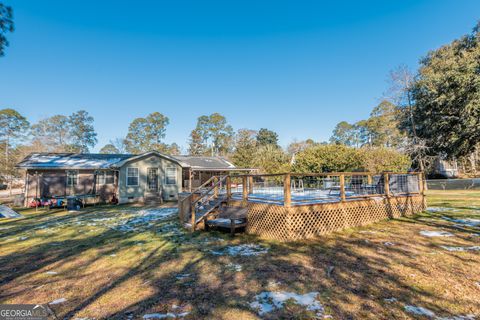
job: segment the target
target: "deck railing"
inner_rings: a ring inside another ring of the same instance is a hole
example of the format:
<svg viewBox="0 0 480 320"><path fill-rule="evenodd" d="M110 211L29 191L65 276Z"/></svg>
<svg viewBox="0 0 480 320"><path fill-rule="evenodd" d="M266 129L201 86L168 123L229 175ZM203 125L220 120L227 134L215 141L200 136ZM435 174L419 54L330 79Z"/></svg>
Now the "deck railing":
<svg viewBox="0 0 480 320"><path fill-rule="evenodd" d="M292 173L270 174L252 174L232 176L226 181L225 190L229 190L229 197L236 200L268 203L285 206L312 204L323 202L335 202L352 200L358 198L363 198L385 196L385 197L423 193L424 187L424 181L423 174L419 172L398 173L394 172L387 172L379 174L364 172L335 172L330 173Z"/></svg>

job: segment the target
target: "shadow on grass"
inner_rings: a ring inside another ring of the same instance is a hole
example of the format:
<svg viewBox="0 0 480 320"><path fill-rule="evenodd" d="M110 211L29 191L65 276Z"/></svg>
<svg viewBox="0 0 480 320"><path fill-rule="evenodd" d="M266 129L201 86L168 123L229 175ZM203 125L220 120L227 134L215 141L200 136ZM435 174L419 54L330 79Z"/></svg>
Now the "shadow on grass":
<svg viewBox="0 0 480 320"><path fill-rule="evenodd" d="M223 319L232 318L230 312L256 317L256 313L249 305L261 291L288 291L300 293L318 291L320 301L334 318L343 319L405 317L403 305L418 305L421 296L422 306L430 309L441 315L450 314L449 310L437 304L429 304L424 301L440 300L452 304L466 303L461 296L449 302L437 293L412 286L404 276L397 273L393 266L407 268L422 274L429 274L428 268L418 262L410 249L400 246L384 248L381 244L365 240L357 233L350 236L343 234L295 243L282 243L262 240L249 235L239 235L232 239L217 233L213 236L199 233L176 236L163 234L169 230L165 225L174 223L174 219L156 223L150 229L152 241L159 242L126 271L112 279L108 284L97 286L92 294L78 297L64 306L54 306L60 318L72 318L83 311L94 318L124 319L128 317L140 317L146 313L161 312L173 312L172 303L177 304L191 312L186 318L199 319ZM137 244L136 232L121 232L113 230L106 231L81 238L43 244L0 257L0 287L58 262L65 264L76 261L90 249L103 249L101 253L83 258L75 264L75 268L87 267L106 254L110 254L120 247L128 250ZM102 315L88 314L89 308L105 296L119 289L128 290L128 283L133 278L140 278L151 294L139 300L126 301L124 307L110 310L102 310ZM211 251L243 243L255 243L271 249L267 253L257 256L215 256ZM294 308L263 315L265 319L287 318L292 319L311 319L312 313L302 313ZM42 214L40 223L70 223L78 215L54 217L54 212ZM10 236L19 232L29 232L39 224L15 226L7 231ZM403 219L397 223L415 223L433 227L438 224L412 219ZM21 290L8 293L0 293L0 300L10 299L23 294ZM242 272L234 272L226 266L230 263L237 263L243 267ZM220 237L226 240L208 244L203 240ZM168 265L182 260L174 270L164 269ZM387 303L384 299L396 297L400 303ZM177 278L179 274L189 275L182 279ZM60 280L73 278L68 275ZM408 236L401 241L409 242ZM162 230L159 234L154 230Z"/></svg>

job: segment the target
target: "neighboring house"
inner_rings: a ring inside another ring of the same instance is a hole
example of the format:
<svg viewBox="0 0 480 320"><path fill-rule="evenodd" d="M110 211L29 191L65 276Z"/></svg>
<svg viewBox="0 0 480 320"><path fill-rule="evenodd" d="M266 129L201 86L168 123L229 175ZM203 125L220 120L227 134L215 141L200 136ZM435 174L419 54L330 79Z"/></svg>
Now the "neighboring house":
<svg viewBox="0 0 480 320"><path fill-rule="evenodd" d="M88 195L97 194L102 201L109 202L115 197L120 203L135 202L144 202L150 200L176 200L179 192L184 190L189 191L207 181L211 176L242 171L250 171L255 169L239 169L225 159L216 157L171 156L154 151L138 155L122 154L85 154L63 153L32 153L19 163L16 168L26 169L25 182L25 203L29 203L34 198L62 197L72 195Z"/></svg>
<svg viewBox="0 0 480 320"><path fill-rule="evenodd" d="M439 176L446 178L454 178L458 177L459 173L457 162L456 160L445 160L439 157L437 157L434 162L434 164L433 171L434 175Z"/></svg>

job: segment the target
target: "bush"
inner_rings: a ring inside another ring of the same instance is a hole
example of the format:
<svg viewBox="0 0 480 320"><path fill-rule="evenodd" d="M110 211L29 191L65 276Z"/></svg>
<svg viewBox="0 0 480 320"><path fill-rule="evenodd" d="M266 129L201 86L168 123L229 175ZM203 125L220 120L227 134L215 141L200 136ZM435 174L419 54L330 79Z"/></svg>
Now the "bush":
<svg viewBox="0 0 480 320"><path fill-rule="evenodd" d="M321 145L312 147L300 152L296 156L295 163L292 167L293 172L313 173L328 172L356 172L361 171L372 172L395 171L405 171L410 167L411 163L409 157L392 149L384 148L365 148L357 149L343 145Z"/></svg>
<svg viewBox="0 0 480 320"><path fill-rule="evenodd" d="M314 173L327 172L358 171L362 168L363 161L362 160L362 155L357 151L359 150L343 145L319 145L307 149L298 153L295 158L295 163L292 168L293 173L294 172Z"/></svg>
<svg viewBox="0 0 480 320"><path fill-rule="evenodd" d="M400 172L404 172L408 170L411 166L411 160L408 156L397 151L393 149L386 148L380 147L382 148L369 148L359 149L359 151L362 155L363 161L363 170L369 172L380 172L387 171Z"/></svg>

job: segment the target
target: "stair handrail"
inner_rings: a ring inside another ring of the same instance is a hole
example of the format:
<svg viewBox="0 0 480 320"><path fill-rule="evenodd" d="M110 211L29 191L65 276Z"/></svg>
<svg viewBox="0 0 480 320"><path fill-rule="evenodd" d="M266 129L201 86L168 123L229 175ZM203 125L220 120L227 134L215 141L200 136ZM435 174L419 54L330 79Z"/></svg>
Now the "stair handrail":
<svg viewBox="0 0 480 320"><path fill-rule="evenodd" d="M192 205L194 205L207 195L219 185L225 180L226 180L227 176L222 176L216 182L202 193L200 195L193 203L192 201ZM217 176L214 177L217 178Z"/></svg>
<svg viewBox="0 0 480 320"><path fill-rule="evenodd" d="M196 224L198 224L197 220L196 219L196 204L204 198L209 195L209 193L213 190L219 185L220 185L226 180L227 176L221 176L218 180L218 176L214 176L210 179L217 179L214 184L205 191L202 193L200 195L195 201L191 202L190 206L191 216L191 226L192 232L195 231Z"/></svg>

